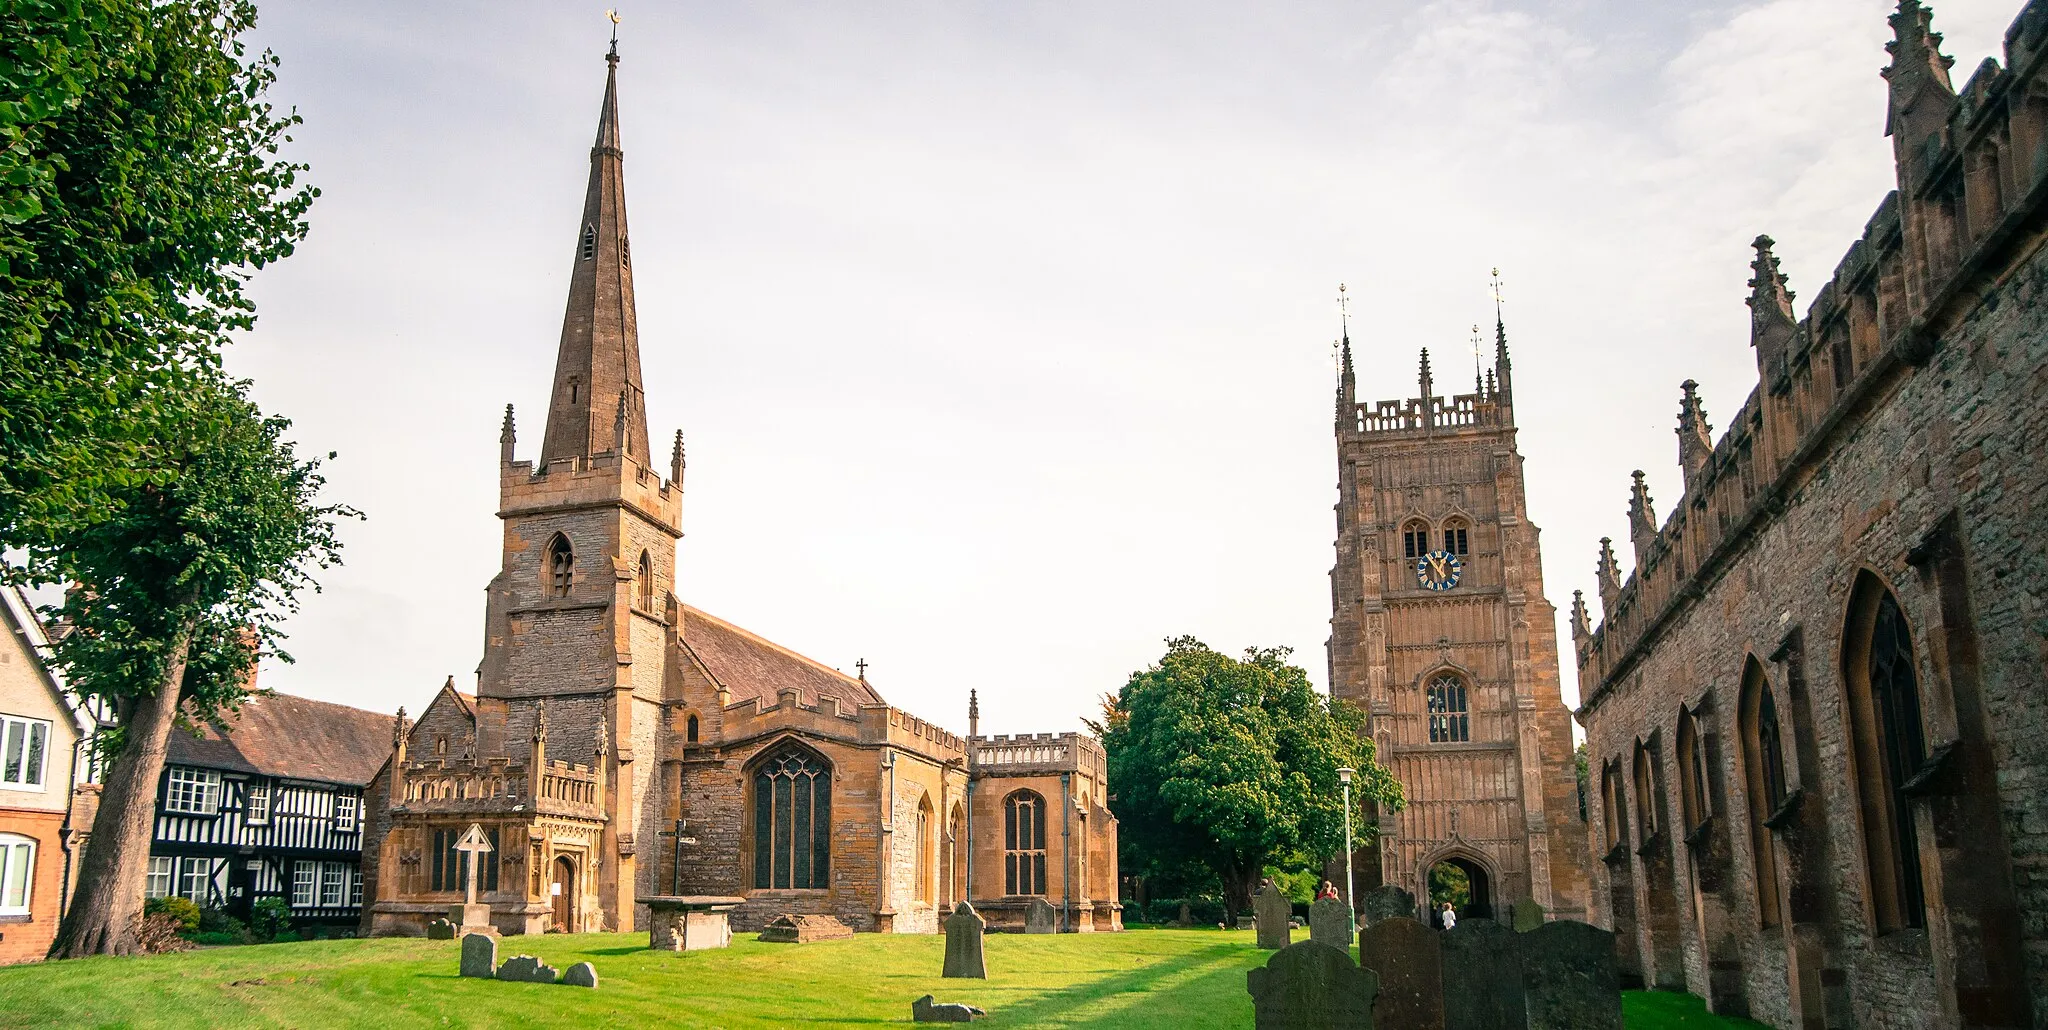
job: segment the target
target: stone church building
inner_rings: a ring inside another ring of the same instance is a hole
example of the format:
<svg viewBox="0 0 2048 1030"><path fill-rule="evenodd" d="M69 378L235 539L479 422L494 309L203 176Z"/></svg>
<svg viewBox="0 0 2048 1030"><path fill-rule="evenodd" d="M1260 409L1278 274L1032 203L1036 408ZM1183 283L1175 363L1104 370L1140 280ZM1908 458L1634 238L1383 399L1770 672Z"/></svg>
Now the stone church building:
<svg viewBox="0 0 2048 1030"><path fill-rule="evenodd" d="M1680 388L1677 502L1658 520L1645 476L1636 472L1628 514L1634 569L1624 580L1608 540L1598 554L1600 625L1575 603L1572 620L1593 778L1594 919L1615 930L1624 972L1643 983L1701 994L1715 1010L1789 1028L2041 1027L2048 1011L2048 725L2043 708L2048 639L2048 191L2048 2L2030 2L2006 31L2004 63L1987 57L1957 90L1927 10L1906 0L1890 18L1887 133L1893 142L1897 182L1800 317L1768 236L1756 239L1749 304L1758 383L1715 439L1693 382Z"/></svg>
<svg viewBox="0 0 2048 1030"><path fill-rule="evenodd" d="M646 419L625 201L614 45L572 257L572 274L540 453L518 461L511 408L506 409L499 464L504 565L487 590L484 655L474 696L446 685L413 724L398 716L389 760L366 792L364 930L415 935L464 896L466 869L453 845L470 824L481 824L493 846L476 876L500 932L625 930L646 926L642 896L678 894L744 896L734 927L750 930L783 913L832 914L857 930L932 933L955 902L968 898L997 925L1020 924L1034 898L1051 902L1069 931L1119 930L1117 839L1102 748L1092 738L1072 733L981 737L971 691L966 738L888 704L863 674L851 677L678 600L685 461L679 432L665 466L656 465Z"/></svg>
<svg viewBox="0 0 2048 1030"><path fill-rule="evenodd" d="M1342 343L1336 424L1339 493L1328 668L1332 693L1365 711L1379 762L1402 783L1407 804L1401 811L1379 813L1380 837L1352 857L1358 892L1391 883L1427 899L1431 869L1445 863L1463 872L1472 889L1463 916L1503 914L1518 899L1533 898L1554 918L1584 918L1587 889L1585 831L1574 763L1571 715L1561 700L1554 610L1543 591L1537 529L1528 516L1514 417L1512 374L1504 325L1497 321L1494 366L1469 394L1439 395L1426 349L1421 355L1417 397L1359 404L1348 329ZM1341 884L1341 859L1329 871Z"/></svg>

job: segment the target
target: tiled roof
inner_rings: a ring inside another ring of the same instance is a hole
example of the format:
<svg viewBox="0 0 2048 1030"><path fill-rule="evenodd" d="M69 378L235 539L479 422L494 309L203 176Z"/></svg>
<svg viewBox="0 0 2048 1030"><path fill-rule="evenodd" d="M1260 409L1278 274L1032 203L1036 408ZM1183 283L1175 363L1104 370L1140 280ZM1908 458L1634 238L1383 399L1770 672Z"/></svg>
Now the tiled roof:
<svg viewBox="0 0 2048 1030"><path fill-rule="evenodd" d="M182 730L173 730L167 750L166 763L347 785L367 785L391 753L394 716L290 695L261 693L247 698L237 715L227 720L227 736L207 725L198 737Z"/></svg>
<svg viewBox="0 0 2048 1030"><path fill-rule="evenodd" d="M838 697L842 711L850 714L858 705L882 703L882 698L868 684L692 607L683 606L682 641L708 668L713 678L729 690L735 702L758 698L773 706L784 689L795 688L802 704L815 707L821 694Z"/></svg>

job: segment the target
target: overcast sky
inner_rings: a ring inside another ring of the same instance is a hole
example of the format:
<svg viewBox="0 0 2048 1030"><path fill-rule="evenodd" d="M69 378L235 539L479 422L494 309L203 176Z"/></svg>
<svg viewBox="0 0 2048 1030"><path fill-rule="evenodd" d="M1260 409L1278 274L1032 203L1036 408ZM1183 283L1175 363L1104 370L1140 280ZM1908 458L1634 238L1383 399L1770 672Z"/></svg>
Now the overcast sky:
<svg viewBox="0 0 2048 1030"><path fill-rule="evenodd" d="M1068 730L1180 633L1225 650L1284 644L1323 683L1335 495L1331 407L1337 283L1348 283L1362 399L1411 395L1419 347L1431 348L1439 383L1462 388L1472 323L1491 320L1488 270L1502 272L1530 499L1574 700L1566 615L1574 588L1592 593L1596 539L1625 536L1629 470L1646 468L1661 518L1680 494L1674 428L1681 380L1697 378L1716 434L1756 382L1743 302L1753 236L1772 234L1803 309L1893 183L1881 67L1890 5L1876 1L1445 3L645 4L622 12L620 96L650 428L658 440L685 429L690 453L679 582L683 599L843 670L860 658L891 702L964 732L967 689L980 689L985 732ZM380 710L419 709L446 675L469 690L482 648L484 587L498 568L497 433L504 403L519 405L522 458L537 450L603 79L601 4L265 3L256 39L284 59L274 99L304 114L293 152L323 191L299 254L255 278L260 324L229 356L309 450L336 450L330 494L369 515L345 530L345 562L288 625L297 665L265 669L267 687ZM1935 8L1958 85L1997 47L2018 0L1948 0Z"/></svg>

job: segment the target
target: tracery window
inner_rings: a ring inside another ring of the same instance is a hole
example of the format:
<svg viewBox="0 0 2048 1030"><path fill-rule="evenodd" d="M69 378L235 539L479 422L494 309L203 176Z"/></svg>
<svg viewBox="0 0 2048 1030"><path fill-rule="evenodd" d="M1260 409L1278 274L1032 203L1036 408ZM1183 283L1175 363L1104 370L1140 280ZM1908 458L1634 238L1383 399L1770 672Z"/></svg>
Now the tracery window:
<svg viewBox="0 0 2048 1030"><path fill-rule="evenodd" d="M831 769L818 755L794 743L787 743L761 763L754 774L754 888L759 889L825 889L829 884L829 856L831 789Z"/></svg>
<svg viewBox="0 0 2048 1030"><path fill-rule="evenodd" d="M550 541L547 551L548 588L552 596L559 598L568 596L573 581L574 557L573 548L565 535L558 533Z"/></svg>
<svg viewBox="0 0 2048 1030"><path fill-rule="evenodd" d="M1462 520L1452 520L1443 531L1443 550L1461 557L1469 556L1469 546L1468 525Z"/></svg>
<svg viewBox="0 0 2048 1030"><path fill-rule="evenodd" d="M1420 557L1429 550L1430 531L1428 526L1419 520L1407 524L1403 530L1403 548L1405 557L1412 559Z"/></svg>
<svg viewBox="0 0 2048 1030"><path fill-rule="evenodd" d="M1682 805L1685 828L1689 833L1707 821L1712 814L1709 795L1704 743L1700 738L1699 719L1693 711L1681 707L1676 742L1677 743Z"/></svg>
<svg viewBox="0 0 2048 1030"><path fill-rule="evenodd" d="M1470 719L1466 684L1456 675L1445 674L1434 679L1426 690L1429 715L1429 739L1431 743L1465 742L1470 740Z"/></svg>
<svg viewBox="0 0 2048 1030"><path fill-rule="evenodd" d="M1926 756L1919 688L1910 629L1895 596L1871 575L1860 577L1852 607L1844 658L1855 745L1856 788L1863 814L1868 873L1877 923L1880 933L1926 926L1923 877L1914 802L1903 790L1918 772Z"/></svg>
<svg viewBox="0 0 2048 1030"><path fill-rule="evenodd" d="M1765 821L1785 803L1785 779L1778 719L1771 689L1760 664L1752 657L1744 667L1741 703L1741 732L1748 799L1748 823L1751 841L1760 923L1767 928L1781 923L1779 892L1774 839Z"/></svg>
<svg viewBox="0 0 2048 1030"><path fill-rule="evenodd" d="M915 895L917 900L928 902L932 899L933 842L931 833L933 812L928 797L921 800L916 816L915 849Z"/></svg>
<svg viewBox="0 0 2048 1030"><path fill-rule="evenodd" d="M1044 895L1047 891L1046 860L1046 806L1043 798L1035 792L1024 790L1013 793L1005 801L1005 857L1006 893L1010 895Z"/></svg>
<svg viewBox="0 0 2048 1030"><path fill-rule="evenodd" d="M637 581L640 605L643 611L654 611L654 577L650 553L643 550L639 560Z"/></svg>
<svg viewBox="0 0 2048 1030"><path fill-rule="evenodd" d="M1659 828L1657 777L1653 761L1652 743L1638 743L1635 754L1633 773L1639 843L1646 844L1657 836Z"/></svg>

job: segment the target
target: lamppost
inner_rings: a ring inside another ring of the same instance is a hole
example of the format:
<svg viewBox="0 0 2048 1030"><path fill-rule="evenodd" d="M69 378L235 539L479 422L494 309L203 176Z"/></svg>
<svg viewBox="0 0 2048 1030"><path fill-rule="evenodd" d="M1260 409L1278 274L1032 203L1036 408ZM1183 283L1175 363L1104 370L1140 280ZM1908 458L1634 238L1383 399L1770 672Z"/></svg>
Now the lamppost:
<svg viewBox="0 0 2048 1030"><path fill-rule="evenodd" d="M1353 857L1350 796L1349 788L1356 771L1348 766L1337 769L1343 792L1345 841L1346 890L1346 905L1352 907L1355 917L1355 880L1353 870Z"/></svg>

